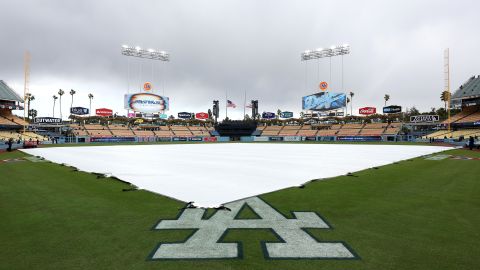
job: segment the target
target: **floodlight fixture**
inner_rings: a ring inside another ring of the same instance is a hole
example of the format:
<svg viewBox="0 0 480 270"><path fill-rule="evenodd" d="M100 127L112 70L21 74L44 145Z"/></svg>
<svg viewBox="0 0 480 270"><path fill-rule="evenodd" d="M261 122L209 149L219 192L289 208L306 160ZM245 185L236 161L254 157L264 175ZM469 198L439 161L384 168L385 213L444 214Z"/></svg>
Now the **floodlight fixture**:
<svg viewBox="0 0 480 270"><path fill-rule="evenodd" d="M315 50L307 50L301 54L301 61L306 61L310 60L323 58L336 56L345 55L350 53L350 45L346 44L342 44L344 45L336 46L330 46L332 47L326 49L320 48L319 48Z"/></svg>
<svg viewBox="0 0 480 270"><path fill-rule="evenodd" d="M121 51L122 55L148 59L155 60L164 61L168 61L170 60L170 56L167 52L163 51L160 51L152 49L145 50L138 46L132 47L133 46L123 45Z"/></svg>

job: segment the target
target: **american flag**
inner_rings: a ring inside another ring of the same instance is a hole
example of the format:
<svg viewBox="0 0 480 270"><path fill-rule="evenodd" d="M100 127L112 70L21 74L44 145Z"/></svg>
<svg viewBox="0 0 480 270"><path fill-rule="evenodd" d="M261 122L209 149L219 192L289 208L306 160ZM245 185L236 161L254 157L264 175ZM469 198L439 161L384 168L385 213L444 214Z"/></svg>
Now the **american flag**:
<svg viewBox="0 0 480 270"><path fill-rule="evenodd" d="M236 108L236 103L235 105L232 101L228 100L227 101L227 107Z"/></svg>
<svg viewBox="0 0 480 270"><path fill-rule="evenodd" d="M253 108L252 104L250 104L252 103L248 104L244 107L249 108Z"/></svg>

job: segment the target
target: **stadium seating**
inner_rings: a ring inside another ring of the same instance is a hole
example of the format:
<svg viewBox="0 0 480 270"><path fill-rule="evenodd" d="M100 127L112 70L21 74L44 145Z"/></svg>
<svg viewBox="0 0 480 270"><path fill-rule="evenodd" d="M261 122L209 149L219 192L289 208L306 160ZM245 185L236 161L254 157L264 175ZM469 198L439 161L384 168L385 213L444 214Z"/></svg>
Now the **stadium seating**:
<svg viewBox="0 0 480 270"><path fill-rule="evenodd" d="M455 123L462 123L475 122L480 121L480 111L476 111L471 114L464 117L456 121Z"/></svg>
<svg viewBox="0 0 480 270"><path fill-rule="evenodd" d="M0 131L0 140L6 141L10 139L11 138L15 140L30 141L30 140L34 141L38 140L43 141L45 141L49 139L45 137L40 135L33 132L26 132L6 131Z"/></svg>
<svg viewBox="0 0 480 270"><path fill-rule="evenodd" d="M461 129L463 130L459 130L453 131L443 130L437 131L426 136L424 138L444 139L445 137L449 139L459 139L460 137L467 138L471 136L480 136L480 130L476 129Z"/></svg>
<svg viewBox="0 0 480 270"><path fill-rule="evenodd" d="M187 126L170 126L171 130L174 134L176 136L185 137L189 137L193 136L193 135Z"/></svg>
<svg viewBox="0 0 480 270"><path fill-rule="evenodd" d="M336 135L338 131L339 130L329 129L320 129L322 130L318 130L317 135L318 136L336 136Z"/></svg>
<svg viewBox="0 0 480 270"><path fill-rule="evenodd" d="M98 124L88 124L84 125L84 127L87 132L90 136L99 137L112 137L113 135L109 129L108 128L108 127Z"/></svg>
<svg viewBox="0 0 480 270"><path fill-rule="evenodd" d="M138 127L133 130L133 131L136 136L143 137L151 137L155 136L155 133L151 130L147 129L143 129L139 127Z"/></svg>
<svg viewBox="0 0 480 270"><path fill-rule="evenodd" d="M122 125L112 124L113 125L109 125L108 127L113 135L113 136L120 137L130 137L135 136L135 135L131 129L126 125Z"/></svg>
<svg viewBox="0 0 480 270"><path fill-rule="evenodd" d="M210 136L210 133L208 129L202 126L192 126L188 127L191 132L194 136L199 136L203 137Z"/></svg>
<svg viewBox="0 0 480 270"><path fill-rule="evenodd" d="M18 125L14 122L13 122L7 118L2 116L0 116L0 125Z"/></svg>
<svg viewBox="0 0 480 270"><path fill-rule="evenodd" d="M262 136L278 136L280 131L282 130L283 126L279 126L274 125L265 127L262 133Z"/></svg>
<svg viewBox="0 0 480 270"><path fill-rule="evenodd" d="M460 112L450 117L450 123L461 122L469 122L464 119L465 118L473 114L474 114L478 113L478 109L475 107L466 107ZM449 121L448 119L443 122L444 123L449 123Z"/></svg>
<svg viewBox="0 0 480 270"><path fill-rule="evenodd" d="M70 126L72 129L73 134L76 136L88 136L88 134L84 127L82 125L78 124L71 124Z"/></svg>
<svg viewBox="0 0 480 270"><path fill-rule="evenodd" d="M339 130L337 134L337 136L355 136L359 134L360 130L359 128L347 128L341 127L343 128Z"/></svg>
<svg viewBox="0 0 480 270"><path fill-rule="evenodd" d="M359 135L364 136L379 136L383 134L388 125L387 123L367 123L360 132ZM394 132L394 130L389 130L389 132Z"/></svg>
<svg viewBox="0 0 480 270"><path fill-rule="evenodd" d="M279 133L280 136L293 136L297 135L297 134L301 127L300 125L294 125L290 126L284 126L282 130Z"/></svg>

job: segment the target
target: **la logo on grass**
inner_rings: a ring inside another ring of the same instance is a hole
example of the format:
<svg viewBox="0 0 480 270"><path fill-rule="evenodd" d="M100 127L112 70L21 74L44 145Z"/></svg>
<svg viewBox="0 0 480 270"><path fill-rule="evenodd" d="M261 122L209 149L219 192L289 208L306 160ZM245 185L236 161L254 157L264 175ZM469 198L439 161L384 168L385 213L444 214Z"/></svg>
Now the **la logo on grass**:
<svg viewBox="0 0 480 270"><path fill-rule="evenodd" d="M356 255L342 242L319 242L304 229L317 228L327 229L331 227L319 216L313 212L293 212L294 218L290 220L258 197L254 197L226 204L231 211L217 211L211 218L203 219L206 209L188 208L183 211L177 220L162 220L156 225L155 230L184 229L196 229L185 242L177 243L160 243L150 257L154 260L167 260L176 259L180 260L191 259L223 259L240 258L242 253L239 243L222 242L223 238L230 229L270 229L278 238L279 242L262 242L262 247L266 258L273 259L356 259ZM256 219L241 219L237 218L240 213L247 205L260 218Z"/></svg>

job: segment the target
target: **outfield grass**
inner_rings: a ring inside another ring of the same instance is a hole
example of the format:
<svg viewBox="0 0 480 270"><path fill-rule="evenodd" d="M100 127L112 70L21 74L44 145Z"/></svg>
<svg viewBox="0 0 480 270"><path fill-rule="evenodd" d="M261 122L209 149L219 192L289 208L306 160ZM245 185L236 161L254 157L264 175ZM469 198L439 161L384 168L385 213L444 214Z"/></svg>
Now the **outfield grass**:
<svg viewBox="0 0 480 270"><path fill-rule="evenodd" d="M480 160L455 160L449 159L434 161L418 158L378 168L358 172L351 176L344 176L310 183L304 188L291 188L260 196L286 215L301 210L318 212L333 226L333 230L314 229L309 231L320 240L344 241L360 256L360 260L264 260L259 241L276 241L275 235L266 230L232 230L224 241L243 241L244 258L231 260L172 261L150 261L146 259L159 242L180 241L189 235L189 231L151 231L159 219L175 219L183 203L145 191L121 191L129 186L124 183L73 170L67 167L47 162L34 163L29 161L0 163L0 269L292 269L476 269L480 263L480 229ZM480 157L480 153L463 150L450 150L447 154ZM22 152L0 153L0 160L25 156Z"/></svg>

